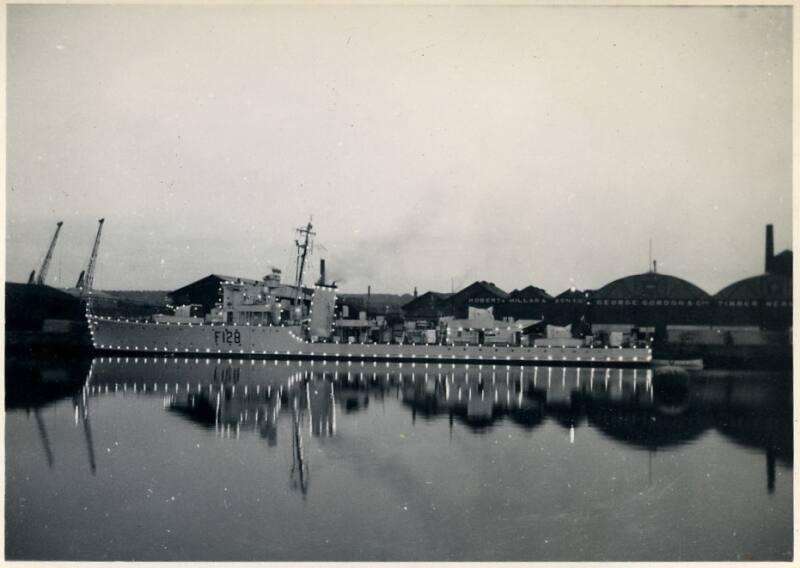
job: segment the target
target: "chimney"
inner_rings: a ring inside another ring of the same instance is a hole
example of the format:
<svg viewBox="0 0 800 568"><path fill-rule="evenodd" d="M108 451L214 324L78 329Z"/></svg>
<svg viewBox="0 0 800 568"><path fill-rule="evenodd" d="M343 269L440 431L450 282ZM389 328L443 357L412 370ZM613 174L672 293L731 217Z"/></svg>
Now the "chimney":
<svg viewBox="0 0 800 568"><path fill-rule="evenodd" d="M772 261L774 254L774 246L773 225L769 223L766 227L766 240L765 263L765 272L769 273L771 269Z"/></svg>
<svg viewBox="0 0 800 568"><path fill-rule="evenodd" d="M325 263L325 259L320 259L320 277L319 284L323 286L327 285L326 284Z"/></svg>

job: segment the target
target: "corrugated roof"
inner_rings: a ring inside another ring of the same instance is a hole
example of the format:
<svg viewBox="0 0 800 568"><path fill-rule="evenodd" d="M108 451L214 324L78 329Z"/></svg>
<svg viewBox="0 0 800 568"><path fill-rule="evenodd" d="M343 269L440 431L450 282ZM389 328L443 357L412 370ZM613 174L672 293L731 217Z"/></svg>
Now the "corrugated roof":
<svg viewBox="0 0 800 568"><path fill-rule="evenodd" d="M491 282L483 281L476 281L450 297L457 302L470 291L475 289L476 287L481 288L493 295L503 299L509 298L509 294L504 291Z"/></svg>
<svg viewBox="0 0 800 568"><path fill-rule="evenodd" d="M747 278L736 282L726 287L717 293L713 298L720 300L792 300L792 277L776 274L763 274L763 275Z"/></svg>
<svg viewBox="0 0 800 568"><path fill-rule="evenodd" d="M508 298L509 294L495 285L494 283L484 281L480 281L478 284L482 285L486 289L492 293L502 298Z"/></svg>
<svg viewBox="0 0 800 568"><path fill-rule="evenodd" d="M697 286L685 280L669 275L651 272L628 276L614 281L602 287L593 294L593 298L598 299L670 299L699 300L711 298L708 294Z"/></svg>
<svg viewBox="0 0 800 568"><path fill-rule="evenodd" d="M591 290L582 290L570 288L555 296L556 299L584 299L591 295L595 292Z"/></svg>
<svg viewBox="0 0 800 568"><path fill-rule="evenodd" d="M452 296L452 294L429 291L415 298L402 306L402 310L413 310L438 307L439 306Z"/></svg>
<svg viewBox="0 0 800 568"><path fill-rule="evenodd" d="M544 289L531 285L529 285L520 290L514 290L509 294L509 298L540 298L549 300L553 298Z"/></svg>

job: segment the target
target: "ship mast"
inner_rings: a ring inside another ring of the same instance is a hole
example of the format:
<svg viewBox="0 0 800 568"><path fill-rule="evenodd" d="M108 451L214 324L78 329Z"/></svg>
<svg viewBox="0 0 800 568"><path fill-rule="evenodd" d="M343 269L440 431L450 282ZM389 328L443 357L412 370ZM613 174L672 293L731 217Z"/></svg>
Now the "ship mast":
<svg viewBox="0 0 800 568"><path fill-rule="evenodd" d="M298 237L295 242L297 247L296 270L295 284L296 288L294 306L295 310L300 303L300 299L302 292L302 281L305 263L307 257L311 252L313 245L312 238L316 234L312 231L313 227L310 219L306 226L301 228L296 229Z"/></svg>

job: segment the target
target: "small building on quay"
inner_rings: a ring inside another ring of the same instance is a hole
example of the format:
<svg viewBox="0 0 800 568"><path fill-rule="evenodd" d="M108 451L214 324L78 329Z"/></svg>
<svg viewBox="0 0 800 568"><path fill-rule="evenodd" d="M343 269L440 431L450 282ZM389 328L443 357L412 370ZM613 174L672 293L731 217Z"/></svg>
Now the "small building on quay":
<svg viewBox="0 0 800 568"><path fill-rule="evenodd" d="M529 338L530 330L541 322L538 320L521 319L512 321L496 320L494 313L494 308L481 309L475 308L469 308L468 317L463 319L449 319L442 323L446 325L444 341L449 344L458 345L509 345L516 346L524 344Z"/></svg>
<svg viewBox="0 0 800 568"><path fill-rule="evenodd" d="M340 342L360 343L365 342L383 342L388 343L400 341L403 336L405 319L401 305L395 302L389 302L386 295L382 294L372 295L370 287L366 296L354 294L344 294L338 295L336 304L335 339Z"/></svg>
<svg viewBox="0 0 800 568"><path fill-rule="evenodd" d="M353 309L349 304L337 305L336 316L334 324L334 340L343 343L394 343L402 340L404 336L404 323L402 317L394 313L381 314L370 311Z"/></svg>

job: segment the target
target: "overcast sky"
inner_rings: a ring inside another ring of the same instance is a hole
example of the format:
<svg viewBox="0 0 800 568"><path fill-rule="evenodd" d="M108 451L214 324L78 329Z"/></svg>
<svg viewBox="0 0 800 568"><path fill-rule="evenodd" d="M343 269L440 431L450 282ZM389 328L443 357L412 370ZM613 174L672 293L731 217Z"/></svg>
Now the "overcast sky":
<svg viewBox="0 0 800 568"><path fill-rule="evenodd" d="M13 6L8 6L7 161L7 281L22 281L40 264L58 219L64 222L48 283L73 286L89 255L98 217L106 217L95 285L107 289L173 289L212 272L260 278L273 265L292 275L294 230L313 216L318 238L310 276L316 276L320 254L345 291L444 291L484 278L507 290L534 283L556 294L569 287L596 288L618 277L647 271L650 238L660 271L688 279L712 294L735 280L763 272L764 224L774 222L777 251L791 247L791 8L315 7L243 6Z"/></svg>

